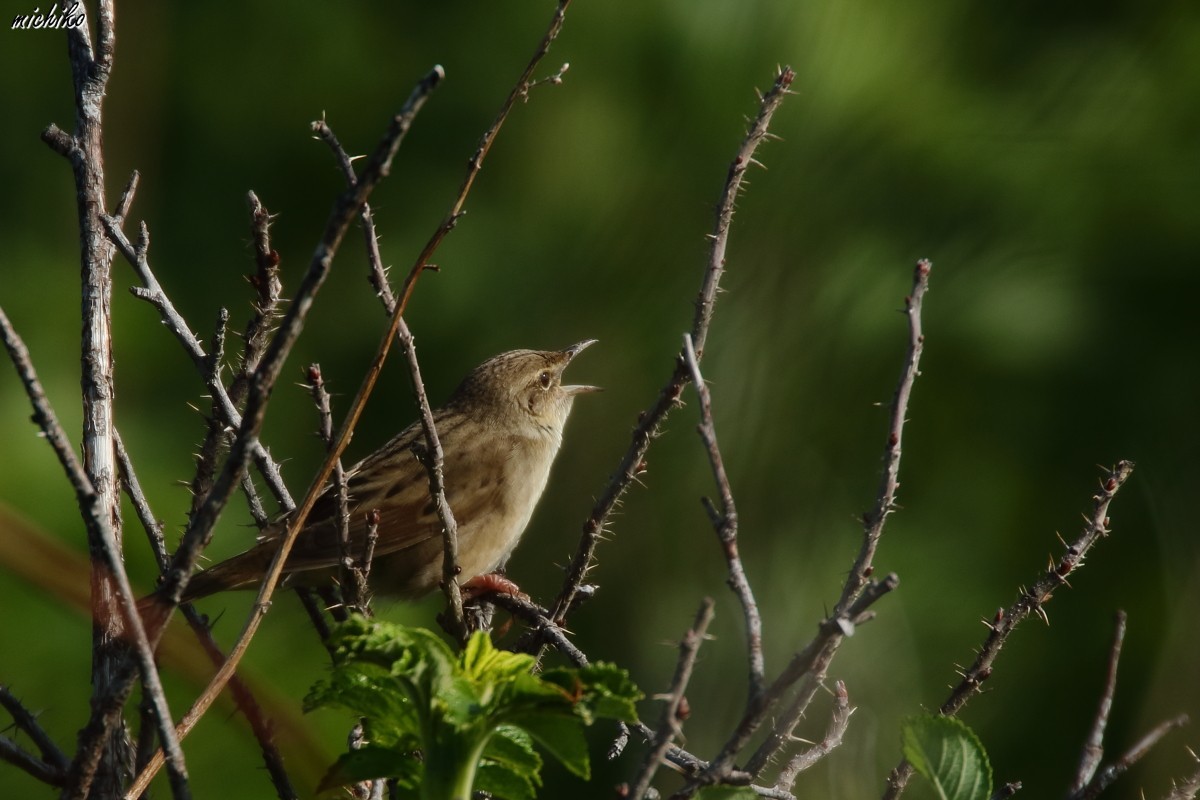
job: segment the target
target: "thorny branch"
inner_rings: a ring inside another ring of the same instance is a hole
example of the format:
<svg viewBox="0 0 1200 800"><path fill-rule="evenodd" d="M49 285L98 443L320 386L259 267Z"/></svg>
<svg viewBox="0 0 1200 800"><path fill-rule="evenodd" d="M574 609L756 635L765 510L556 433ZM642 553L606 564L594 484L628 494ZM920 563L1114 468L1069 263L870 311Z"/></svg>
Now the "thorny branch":
<svg viewBox="0 0 1200 800"><path fill-rule="evenodd" d="M938 712L953 717L974 695L982 690L982 685L991 675L994 661L1016 627L1027 618L1034 615L1045 618L1044 604L1050 600L1054 591L1067 584L1067 579L1081 564L1093 545L1109 533L1108 507L1117 493L1132 473L1135 464L1129 461L1120 461L1103 476L1100 490L1093 498L1093 508L1079 537L1068 546L1062 557L1035 581L1032 587L1020 590L1017 600L1007 609L1000 609L988 624L989 633L970 668L966 670ZM893 800L902 793L914 769L907 760L901 760L888 777L884 800Z"/></svg>
<svg viewBox="0 0 1200 800"><path fill-rule="evenodd" d="M271 722L244 682L236 675L229 685L236 705L246 718L262 752L264 764L281 800L291 800L297 796L283 763L283 759L275 744ZM135 473L132 462L118 433L116 440L122 484L147 535L160 570L166 570L171 562L162 533L162 523L158 521L150 507ZM205 620L191 604L182 604L180 609L201 645L215 665L219 667L224 657ZM141 768L153 754L152 749L144 761L138 761Z"/></svg>
<svg viewBox="0 0 1200 800"><path fill-rule="evenodd" d="M669 692L665 697L665 704L660 723L651 740L651 746L644 760L643 765L628 796L633 800L643 800L658 769L673 741L680 733L681 723L687 715L684 709L685 693L700 647L706 637L707 629L713 617L713 600L706 597L702 602L692 626L685 634L679 644L679 656Z"/></svg>
<svg viewBox="0 0 1200 800"><path fill-rule="evenodd" d="M0 703L12 718L17 729L25 733L39 750L40 758L25 752L15 742L2 736L3 744L0 748L0 757L21 768L40 780L52 785L61 786L65 780L66 773L70 766L70 760L37 721L36 715L30 712L12 693L7 686L0 685Z"/></svg>
<svg viewBox="0 0 1200 800"><path fill-rule="evenodd" d="M645 470L645 456L667 415L679 402L683 390L691 376L681 352L675 359L674 371L652 407L641 414L633 432L631 444L599 497L583 527L577 550L567 568L563 585L553 606L553 618L557 624L563 624L587 575L594 563L595 550L607 524L610 514L632 482ZM726 248L736 200L741 190L745 172L754 161L754 154L761 143L769 136L768 125L787 93L796 73L786 66L778 74L772 87L761 99L758 113L729 168L725 184L717 207L706 272L697 300L691 334L698 358L702 357L721 276L724 272Z"/></svg>
<svg viewBox="0 0 1200 800"><path fill-rule="evenodd" d="M309 268L249 384L242 422L225 463L204 505L192 518L174 558L172 570L161 594L166 599L164 618L177 603L200 554L211 535L212 526L246 468L251 442L256 442L265 413L268 396L301 329L316 295L331 267L333 256L362 203L389 169L398 147L430 92L441 81L442 73L438 67L417 85L370 158L358 183L339 196L310 262ZM219 694L233 674L267 610L292 545L350 434L349 428L343 427L339 448L334 448L296 513L289 519L287 531L263 582L251 614L222 667L180 723L181 736L186 735ZM157 756L137 778L127 796L138 797L162 763Z"/></svg>

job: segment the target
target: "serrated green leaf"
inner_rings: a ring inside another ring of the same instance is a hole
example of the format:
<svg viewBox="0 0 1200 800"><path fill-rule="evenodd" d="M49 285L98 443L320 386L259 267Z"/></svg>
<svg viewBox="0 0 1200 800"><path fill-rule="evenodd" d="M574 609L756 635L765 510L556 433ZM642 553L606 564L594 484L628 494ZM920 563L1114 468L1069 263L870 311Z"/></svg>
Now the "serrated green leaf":
<svg viewBox="0 0 1200 800"><path fill-rule="evenodd" d="M563 764L566 768L579 777L587 780L590 776L590 765L586 742L579 720L572 716L566 716L537 713L511 721L528 732L537 743Z"/></svg>
<svg viewBox="0 0 1200 800"><path fill-rule="evenodd" d="M420 782L421 762L409 754L402 753L394 749L372 745L368 745L342 754L322 779L317 789L318 793L356 782L385 777L394 777L401 786L414 787Z"/></svg>
<svg viewBox="0 0 1200 800"><path fill-rule="evenodd" d="M908 717L902 724L902 747L904 756L918 773L930 781L941 800L988 800L992 791L992 770L985 751L977 736L966 724L956 718L934 715Z"/></svg>
<svg viewBox="0 0 1200 800"><path fill-rule="evenodd" d="M505 800L535 800L537 785L525 775L511 770L502 765L485 762L480 765L475 774L473 785L473 791L486 792L490 797L501 798Z"/></svg>
<svg viewBox="0 0 1200 800"><path fill-rule="evenodd" d="M502 725L496 729L495 733L489 740L484 752L483 758L527 775L536 784L540 784L539 774L543 761L534 748L531 736L520 728L510 725Z"/></svg>

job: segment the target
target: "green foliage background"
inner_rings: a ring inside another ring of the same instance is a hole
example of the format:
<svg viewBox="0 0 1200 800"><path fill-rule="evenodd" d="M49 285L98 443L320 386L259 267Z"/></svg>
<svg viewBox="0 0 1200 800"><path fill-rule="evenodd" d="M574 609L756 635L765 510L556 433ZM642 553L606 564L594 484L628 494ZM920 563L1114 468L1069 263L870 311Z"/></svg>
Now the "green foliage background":
<svg viewBox="0 0 1200 800"><path fill-rule="evenodd" d="M1130 626L1109 743L1116 751L1166 715L1200 712L1200 577L1196 528L1200 315L1200 8L1188 2L1009 3L705 0L604 3L578 0L546 65L572 64L561 87L541 87L505 128L455 231L420 284L409 316L435 403L480 359L512 347L559 347L592 336L602 341L571 372L609 391L579 401L551 486L509 571L535 598L549 599L591 503L625 447L630 427L667 377L701 279L710 213L755 96L784 62L799 76L740 209L704 369L713 386L717 425L741 513L743 552L765 614L769 664L779 666L834 601L875 486L889 399L905 344L901 302L917 257L935 261L926 314L927 351L905 442L901 499L876 563L903 581L834 663L858 708L845 745L799 784L805 796L874 797L899 754L899 719L940 703L957 663L968 663L990 617L1077 531L1101 465L1130 457L1139 468L1112 510L1114 534L1048 608L1052 625L1022 628L965 716L990 751L997 781L1021 779L1034 798L1065 789L1101 684L1113 609L1128 609ZM135 167L144 173L133 216L150 224L152 264L190 324L206 338L222 304L244 325L251 265L245 191L253 188L278 218L273 231L289 291L297 284L341 180L325 147L309 138L308 123L323 113L351 152L368 152L416 79L437 62L448 71L374 199L386 259L401 276L450 204L468 157L544 30L552 3L165 4L122 3L105 131L111 199ZM572 620L577 640L591 656L622 663L648 695L667 687L677 639L703 593L718 597L718 616L693 681L688 748L711 755L744 701L740 616L723 585L724 565L697 497L712 491L691 405L675 414L600 551L599 595ZM27 340L58 413L78 437L78 258L73 186L68 166L37 139L48 122L71 128L73 96L61 33L4 30L0 58L1 303ZM134 275L118 262L114 309L119 424L157 514L177 533L185 516L191 450L202 434L202 384L150 307L126 293ZM321 457L300 369L318 360L344 411L385 323L364 279L361 238L350 235L275 397L265 436L298 494ZM69 750L87 715L88 620L9 574L0 572L0 674ZM85 547L73 499L49 448L36 435L19 382L0 368L0 499L76 549ZM264 797L270 790L240 721L215 712L187 744L197 796ZM296 704L327 662L295 603L281 597L248 659L247 673L270 680ZM414 418L403 368L391 362L350 451L359 457ZM1193 767L1183 748L1200 742L1191 729L1172 736L1110 794L1156 796ZM553 775L544 796L605 796L634 770L635 753L606 770L599 761L590 790ZM249 541L248 516L235 503L210 553L228 556ZM233 638L248 599L209 600L220 638ZM128 557L135 580L150 585L151 561L130 513ZM325 712L311 717L332 756L343 748L347 719ZM431 625L437 603L380 606L389 619ZM21 772L0 767L0 796L44 796ZM181 712L196 690L172 680L172 707ZM818 738L825 724L818 707L803 733ZM6 0L6 15L33 10Z"/></svg>

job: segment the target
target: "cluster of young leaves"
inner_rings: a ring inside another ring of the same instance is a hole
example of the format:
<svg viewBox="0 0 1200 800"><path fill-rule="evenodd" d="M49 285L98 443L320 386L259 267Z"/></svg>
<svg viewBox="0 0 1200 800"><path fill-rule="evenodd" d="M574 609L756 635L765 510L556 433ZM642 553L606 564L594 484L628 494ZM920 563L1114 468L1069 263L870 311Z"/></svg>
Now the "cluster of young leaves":
<svg viewBox="0 0 1200 800"><path fill-rule="evenodd" d="M485 633L475 633L459 655L430 631L356 617L339 626L334 633L334 665L330 679L316 683L305 701L305 709L334 706L348 709L362 718L367 743L342 755L326 775L319 790L375 778L394 778L398 797L419 800L469 800L474 789L508 800L532 800L540 783L541 760L534 742L584 780L590 773L583 727L599 717L636 721L635 704L642 696L623 669L600 663L580 669L553 669L534 675L532 656L497 650Z"/></svg>

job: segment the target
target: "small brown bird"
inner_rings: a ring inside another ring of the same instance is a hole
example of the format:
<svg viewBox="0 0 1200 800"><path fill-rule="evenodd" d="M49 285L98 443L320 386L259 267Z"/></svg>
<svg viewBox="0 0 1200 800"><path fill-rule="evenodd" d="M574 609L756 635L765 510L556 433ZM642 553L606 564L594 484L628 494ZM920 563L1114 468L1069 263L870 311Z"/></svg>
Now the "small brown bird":
<svg viewBox="0 0 1200 800"><path fill-rule="evenodd" d="M477 367L462 381L445 406L432 414L444 453L445 494L458 526L458 560L464 582L501 566L515 547L546 485L575 395L599 390L595 386L561 384L563 371L578 353L596 341L586 340L561 351L516 350L495 356ZM379 513L378 535L370 575L373 588L383 594L415 599L438 587L442 576L443 545L440 522L430 496L427 474L412 448L424 444L422 427L417 421L381 448L346 471L351 556L361 558L365 548L369 513ZM336 575L341 556L336 491L326 486L294 544L283 569L293 585L323 585ZM254 588L261 581L274 556L285 526L281 523L268 530L254 547L193 576L182 598L187 602L224 590Z"/></svg>

